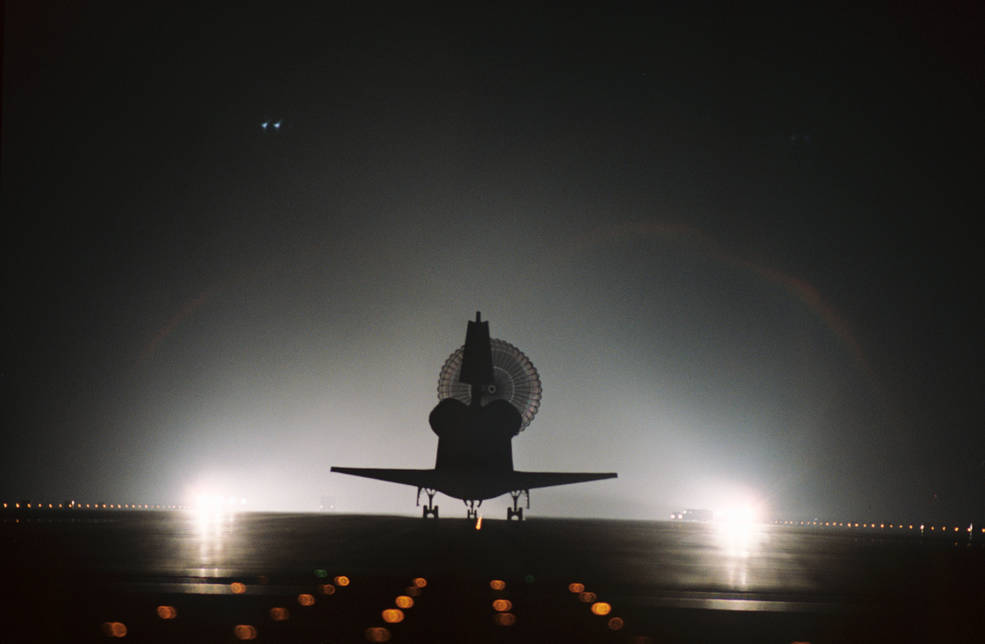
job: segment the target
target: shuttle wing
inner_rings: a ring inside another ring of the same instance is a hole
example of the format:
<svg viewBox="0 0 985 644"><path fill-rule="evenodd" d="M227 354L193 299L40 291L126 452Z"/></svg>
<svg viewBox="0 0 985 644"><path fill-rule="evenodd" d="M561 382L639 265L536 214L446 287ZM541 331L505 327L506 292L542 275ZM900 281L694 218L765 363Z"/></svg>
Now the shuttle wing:
<svg viewBox="0 0 985 644"><path fill-rule="evenodd" d="M435 469L401 469L336 467L332 466L331 471L385 481L410 485L425 488L437 488Z"/></svg>
<svg viewBox="0 0 985 644"><path fill-rule="evenodd" d="M562 472L533 472L513 471L510 476L513 482L512 489L530 489L607 479L618 477L616 472L605 473L584 473Z"/></svg>
<svg viewBox="0 0 985 644"><path fill-rule="evenodd" d="M437 489L457 498L470 498L479 499L490 498L515 490L524 490L577 483L613 478L617 477L617 473L536 472L513 471L494 473L464 472L453 472L431 469L407 469L332 467L330 471L413 486L426 489Z"/></svg>

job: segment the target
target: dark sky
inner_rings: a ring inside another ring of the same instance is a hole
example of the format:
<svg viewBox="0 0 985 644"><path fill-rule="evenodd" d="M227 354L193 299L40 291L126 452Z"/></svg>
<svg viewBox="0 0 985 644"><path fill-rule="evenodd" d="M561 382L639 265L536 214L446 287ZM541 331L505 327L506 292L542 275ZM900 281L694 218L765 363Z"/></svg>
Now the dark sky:
<svg viewBox="0 0 985 644"><path fill-rule="evenodd" d="M955 7L795 12L684 10L653 14L488 9L466 13L341 12L329 2L283 8L280 3L56 3L7 1L3 45L2 183L5 259L3 410L0 497L174 503L201 492L247 497L251 507L314 509L323 495L348 511L413 512L414 489L327 473L330 465L430 467L437 441L427 425L441 364L464 340L465 322L481 309L495 336L522 348L541 372L545 399L534 423L514 441L515 463L523 469L619 471L620 479L534 492L535 514L660 518L672 510L755 498L776 515L960 519L985 515L985 463L980 220L983 210L983 12ZM276 134L259 125L277 119L284 124Z"/></svg>

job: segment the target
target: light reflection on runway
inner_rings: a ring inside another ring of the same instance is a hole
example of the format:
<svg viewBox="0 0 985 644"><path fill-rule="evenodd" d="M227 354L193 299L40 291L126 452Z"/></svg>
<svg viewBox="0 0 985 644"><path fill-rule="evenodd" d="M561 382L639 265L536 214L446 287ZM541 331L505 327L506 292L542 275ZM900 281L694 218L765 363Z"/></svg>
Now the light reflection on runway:
<svg viewBox="0 0 985 644"><path fill-rule="evenodd" d="M806 640L818 624L844 635L860 610L863 620L878 624L886 612L902 620L926 614L927 606L964 619L963 608L985 598L978 586L985 557L981 544L968 542L959 548L941 540L928 542L915 535L877 538L741 522L719 524L540 520L511 523L487 520L479 532L468 521L444 520L437 522L397 517L191 513L107 516L97 522L3 524L4 536L21 551L7 551L5 565L44 593L45 565L54 579L72 578L88 600L70 609L84 612L76 619L125 624L132 639L162 627L146 621L160 605L176 609L166 628L183 630L197 614L203 639L228 636L234 626L250 625L262 640L272 631L320 634L325 623L353 629L354 641L386 633L427 633L427 628L450 629L454 636L496 639L482 628L504 629L521 634L534 625L586 641L615 630L631 635L646 635L665 630L695 632L679 641L721 641L716 634L731 632L732 622L695 617L691 612L756 616L747 631ZM218 617L235 620L216 630L210 630ZM99 615L90 615L81 606L95 606ZM924 613L906 610L910 604L923 607ZM471 624L473 613L483 626Z"/></svg>

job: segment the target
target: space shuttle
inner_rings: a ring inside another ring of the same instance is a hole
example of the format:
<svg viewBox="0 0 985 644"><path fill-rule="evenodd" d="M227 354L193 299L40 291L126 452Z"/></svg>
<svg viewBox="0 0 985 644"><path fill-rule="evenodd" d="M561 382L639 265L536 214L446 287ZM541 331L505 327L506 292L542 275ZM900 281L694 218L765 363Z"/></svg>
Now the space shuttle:
<svg viewBox="0 0 985 644"><path fill-rule="evenodd" d="M417 487L417 503L420 507L422 490L428 501L422 508L422 518L438 519L439 511L433 499L438 492L465 501L468 519L475 519L482 501L507 494L512 497L512 507L507 509L507 520L523 520L523 508L519 506L520 496L524 496L529 510L530 489L615 478L618 473L550 472L517 471L513 466L512 439L530 424L540 405L541 385L538 373L526 355L514 346L504 341L490 338L489 325L477 311L475 320L468 322L465 343L447 359L440 372L438 386L439 402L429 414L429 424L438 437L436 461L432 469L406 469L331 467L333 472L403 484Z"/></svg>

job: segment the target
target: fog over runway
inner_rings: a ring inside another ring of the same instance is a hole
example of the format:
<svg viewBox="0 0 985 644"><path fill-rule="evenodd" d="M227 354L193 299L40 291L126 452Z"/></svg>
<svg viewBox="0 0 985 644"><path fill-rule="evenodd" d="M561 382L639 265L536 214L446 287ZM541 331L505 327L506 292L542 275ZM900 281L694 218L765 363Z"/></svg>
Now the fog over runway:
<svg viewBox="0 0 985 644"><path fill-rule="evenodd" d="M981 641L985 544L966 532L944 537L741 523L642 522L534 519L520 523L483 519L480 525L460 519L429 521L394 516L243 514L177 512L5 513L0 524L2 562L8 586L4 637L14 641L132 641L233 642L245 639L282 642L445 641L764 642Z"/></svg>

